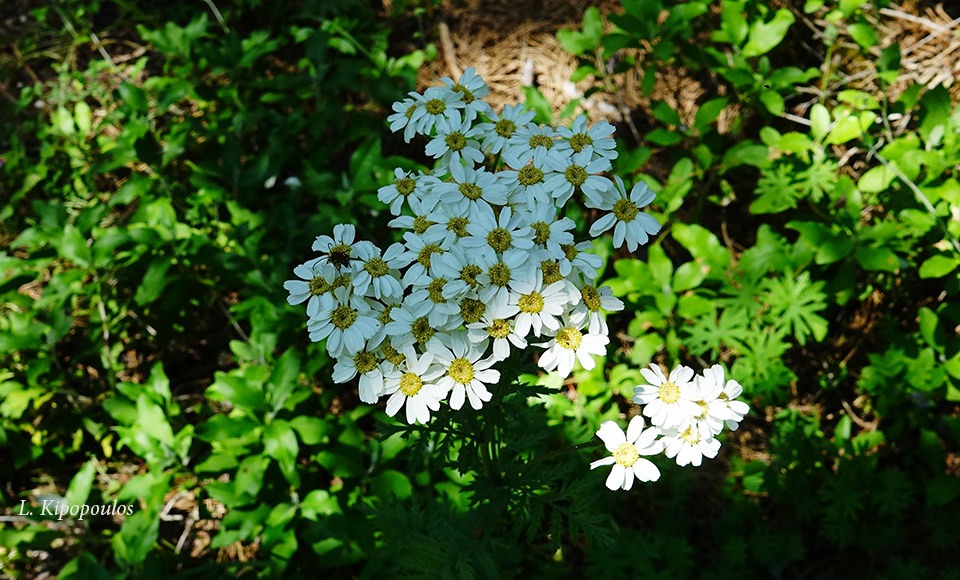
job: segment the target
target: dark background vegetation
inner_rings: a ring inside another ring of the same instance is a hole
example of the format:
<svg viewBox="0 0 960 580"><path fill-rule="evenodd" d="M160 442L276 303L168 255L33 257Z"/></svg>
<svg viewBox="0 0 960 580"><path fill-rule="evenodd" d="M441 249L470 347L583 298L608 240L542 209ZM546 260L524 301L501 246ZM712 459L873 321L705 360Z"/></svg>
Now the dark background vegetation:
<svg viewBox="0 0 960 580"><path fill-rule="evenodd" d="M511 87L547 121L568 122L578 109L602 115L598 101L617 102L620 155L615 170L628 181L645 180L659 193L654 209L666 228L657 241L635 256L598 246L607 258L603 276L628 307L610 320L612 341L605 363L560 385L545 378L510 396L532 402L504 420L501 472L494 477L457 464L457 442L425 430L401 429L330 377L333 362L305 336L303 310L287 306L282 284L309 255L311 240L342 222L356 223L360 237L383 244L393 240L375 190L392 179L394 167L419 168L426 159L384 128L392 102L450 72L449 47L467 46L470 14L459 4L430 1L170 2L149 5L115 0L7 1L0 8L0 454L1 462L0 573L15 577L289 576L624 577L957 577L960 361L958 278L960 262L960 125L956 88L936 71L957 69L957 10L948 4L835 1L627 1L577 7L574 20L557 31L555 51L571 65L578 95L563 102L544 69L533 87ZM613 495L586 469L596 452L576 450L605 419L623 420L640 367L651 362L702 367L720 361L742 383L753 410L714 462L692 471L661 462L661 482ZM135 515L78 520L19 516L19 505L60 497L72 504L132 503ZM564 13L544 2L515 5L517 21ZM500 1L468 5L476 15L511 15ZM572 210L582 236L594 216Z"/></svg>

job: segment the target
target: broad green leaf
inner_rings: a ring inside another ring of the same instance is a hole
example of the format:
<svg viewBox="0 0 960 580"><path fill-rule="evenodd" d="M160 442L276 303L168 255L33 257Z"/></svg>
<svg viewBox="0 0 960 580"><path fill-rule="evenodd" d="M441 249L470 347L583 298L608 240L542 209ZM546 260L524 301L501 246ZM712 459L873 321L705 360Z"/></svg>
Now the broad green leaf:
<svg viewBox="0 0 960 580"><path fill-rule="evenodd" d="M299 476L296 463L299 450L297 439L290 424L282 420L275 420L265 428L263 440L264 446L264 453L276 460L279 467L289 482L295 486L299 486Z"/></svg>
<svg viewBox="0 0 960 580"><path fill-rule="evenodd" d="M886 247L860 246L855 249L855 255L857 260L866 270L895 272L899 270L900 263L896 254L890 249Z"/></svg>
<svg viewBox="0 0 960 580"><path fill-rule="evenodd" d="M383 500L388 502L391 498L402 499L410 497L413 493L413 487L408 477L400 471L388 469L376 475L372 480L372 484L377 496Z"/></svg>
<svg viewBox="0 0 960 580"><path fill-rule="evenodd" d="M720 97L709 100L699 107L695 115L694 126L702 132L715 121L726 107L729 101L728 97Z"/></svg>
<svg viewBox="0 0 960 580"><path fill-rule="evenodd" d="M683 140L683 135L677 132L661 128L658 128L646 134L645 139L647 142L666 147L678 144Z"/></svg>
<svg viewBox="0 0 960 580"><path fill-rule="evenodd" d="M761 92L759 98L764 107L772 114L778 116L784 113L785 106L783 97L776 91L767 89Z"/></svg>
<svg viewBox="0 0 960 580"><path fill-rule="evenodd" d="M702 268L706 268L705 277L717 278L722 276L731 262L731 257L729 251L714 234L702 226L694 224L675 223L671 231L672 237L691 253L696 264Z"/></svg>
<svg viewBox="0 0 960 580"><path fill-rule="evenodd" d="M755 21L750 27L748 39L742 50L743 57L751 58L765 54L774 48L782 41L795 18L789 10L781 8L775 14L771 22Z"/></svg>
<svg viewBox="0 0 960 580"><path fill-rule="evenodd" d="M831 122L830 113L824 105L817 103L812 106L810 111L811 129L811 133L815 139L821 139L826 136L830 128Z"/></svg>
<svg viewBox="0 0 960 580"><path fill-rule="evenodd" d="M960 267L960 259L952 255L935 255L925 260L920 267L918 275L922 278L939 278L945 276Z"/></svg>
<svg viewBox="0 0 960 580"><path fill-rule="evenodd" d="M96 472L95 460L91 459L85 463L81 469L77 472L71 480L64 498L68 506L79 506L87 503L92 489L93 482Z"/></svg>
<svg viewBox="0 0 960 580"><path fill-rule="evenodd" d="M167 272L173 264L171 258L165 256L161 256L152 260L135 293L134 300L138 306L143 306L151 303L159 298L168 284L174 280L172 276L167 276Z"/></svg>
<svg viewBox="0 0 960 580"><path fill-rule="evenodd" d="M118 561L127 564L135 565L144 561L153 548L159 536L159 527L160 519L157 514L150 510L136 511L131 515L126 516L119 533L114 535L111 541L114 554Z"/></svg>
<svg viewBox="0 0 960 580"><path fill-rule="evenodd" d="M659 101L652 107L651 112L654 118L665 124L670 125L677 126L681 125L681 120L679 114L665 102Z"/></svg>
<svg viewBox="0 0 960 580"><path fill-rule="evenodd" d="M74 119L77 128L81 135L86 136L91 132L92 124L92 115L90 107L85 101L79 101L76 105L74 111Z"/></svg>
<svg viewBox="0 0 960 580"><path fill-rule="evenodd" d="M525 97L525 105L535 111L534 121L543 124L551 124L553 115L552 105L536 87L532 86L524 86L523 89Z"/></svg>
<svg viewBox="0 0 960 580"><path fill-rule="evenodd" d="M595 7L590 7L584 13L582 25L582 30L561 29L557 33L557 38L563 48L574 55L582 55L597 48L600 44L602 37L602 24L599 10Z"/></svg>
<svg viewBox="0 0 960 580"><path fill-rule="evenodd" d="M879 40L877 33L872 26L866 23L859 22L848 25L848 32L851 36L865 51L868 50L877 44Z"/></svg>
<svg viewBox="0 0 960 580"><path fill-rule="evenodd" d="M161 407L151 401L147 395L144 393L137 398L137 407L138 421L133 427L139 429L146 434L167 446L172 448L174 443L174 435L171 427Z"/></svg>
<svg viewBox="0 0 960 580"><path fill-rule="evenodd" d="M875 193L886 190L896 177L896 173L892 168L885 165L880 165L867 170L861 177L858 182L857 186L860 191L866 193Z"/></svg>
<svg viewBox="0 0 960 580"><path fill-rule="evenodd" d="M741 165L748 165L760 168L766 167L768 163L769 150L767 146L754 143L750 141L745 141L735 145L725 153L721 162L721 170L724 172L734 167Z"/></svg>

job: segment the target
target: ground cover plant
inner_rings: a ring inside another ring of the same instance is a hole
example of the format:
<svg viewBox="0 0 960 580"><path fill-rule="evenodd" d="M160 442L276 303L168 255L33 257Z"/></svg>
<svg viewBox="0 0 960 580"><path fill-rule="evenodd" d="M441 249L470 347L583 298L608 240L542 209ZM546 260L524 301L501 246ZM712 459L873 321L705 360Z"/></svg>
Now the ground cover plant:
<svg viewBox="0 0 960 580"><path fill-rule="evenodd" d="M481 85L450 71L424 81L445 59L443 30L455 7L438 2L295 2L283 9L257 2L170 2L155 12L126 1L6 2L0 15L0 573L11 577L810 577L811 575L946 578L960 576L952 551L960 518L960 112L956 87L918 71L916 56L941 42L944 66L960 13L881 1L660 0L584 6L579 20L556 31L559 45L578 61L572 80L583 91L563 102L547 100L533 84L517 92L529 109L484 108ZM467 206L480 166L507 175L529 165L560 176L574 164L610 186L558 181L525 213L518 200L494 187L487 201L498 207L484 231L442 229L494 263L509 250L483 246L499 227L524 251L539 246L576 265L567 236L586 245L572 285L515 280L518 299L538 294L560 310L541 316L525 301L528 332L499 343L450 323L450 338L417 344L459 313L397 300L402 316L374 319L372 302L408 297L491 307L500 292L430 285L438 278L392 245L459 223L431 191L452 182ZM750 404L737 427L695 457L654 438L664 383L711 386ZM571 159L497 146L497 118L550 135L550 149L592 130L611 145L571 164ZM349 310L383 333L370 356L411 352L418 365L381 369L383 380L358 372L370 363L344 331ZM607 126L590 103L634 85L644 103ZM635 203L652 221L641 235L616 228L604 191ZM665 75L695 79L705 90L691 103L660 97ZM559 356L574 331L608 339L594 356ZM407 371L444 392L421 407L395 395L415 396ZM441 115L428 122L409 107L445 98L461 122ZM909 42L889 32L894 22L912 22L924 32ZM602 310L576 307L595 287ZM532 223L564 238L553 249ZM443 170L459 152L475 165ZM343 242L357 253L341 262L333 248ZM391 275L374 276L378 247Z"/></svg>

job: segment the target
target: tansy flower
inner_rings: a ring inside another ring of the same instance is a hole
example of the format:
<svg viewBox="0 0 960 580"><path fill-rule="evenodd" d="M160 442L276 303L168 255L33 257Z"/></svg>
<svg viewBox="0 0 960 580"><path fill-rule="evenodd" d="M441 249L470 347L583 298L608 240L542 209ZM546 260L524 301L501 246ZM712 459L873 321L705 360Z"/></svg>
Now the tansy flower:
<svg viewBox="0 0 960 580"><path fill-rule="evenodd" d="M653 425L665 428L678 427L685 424L689 418L698 414L700 410L692 398L696 396L693 380L695 372L690 368L679 364L666 378L657 365L651 363L649 369L641 369L640 372L650 384L635 387L633 402L644 406L643 414L651 419Z"/></svg>
<svg viewBox="0 0 960 580"><path fill-rule="evenodd" d="M644 422L640 415L633 417L628 425L626 434L613 420L602 423L596 435L602 440L606 448L612 455L591 463L591 469L607 465L613 466L605 484L611 490L630 490L635 478L643 482L656 481L660 478L659 469L650 461L641 457L659 454L663 449L662 443L656 439L660 432L655 428L643 429Z"/></svg>
<svg viewBox="0 0 960 580"><path fill-rule="evenodd" d="M660 232L660 223L654 218L640 210L650 204L656 196L643 181L637 181L628 197L622 179L615 175L616 185L613 196L605 196L595 207L611 212L594 222L589 231L590 235L594 237L614 227L613 238L614 247L620 247L626 243L628 250L632 252L648 241L650 236Z"/></svg>
<svg viewBox="0 0 960 580"><path fill-rule="evenodd" d="M393 417L402 407L406 406L406 419L409 424L417 423L426 424L430 418L430 412L439 410L440 402L446 395L446 390L436 384L435 380L443 373L443 368L433 364L434 356L431 352L424 353L418 358L412 346L404 349L404 362L394 371L388 371L385 375L385 394L389 396L386 407L387 415Z"/></svg>

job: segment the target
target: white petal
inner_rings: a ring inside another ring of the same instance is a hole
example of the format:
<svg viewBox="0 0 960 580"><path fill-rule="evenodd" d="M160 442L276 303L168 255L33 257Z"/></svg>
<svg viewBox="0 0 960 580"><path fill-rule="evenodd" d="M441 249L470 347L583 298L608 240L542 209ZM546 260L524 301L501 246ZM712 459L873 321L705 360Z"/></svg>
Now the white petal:
<svg viewBox="0 0 960 580"><path fill-rule="evenodd" d="M606 480L606 486L611 490L617 490L622 488L625 480L625 469L622 465L615 463L612 468L611 471Z"/></svg>

